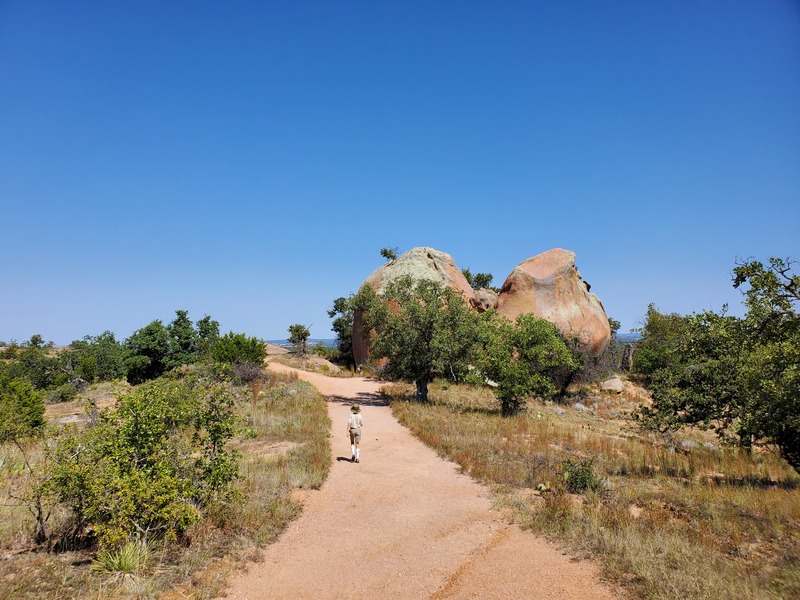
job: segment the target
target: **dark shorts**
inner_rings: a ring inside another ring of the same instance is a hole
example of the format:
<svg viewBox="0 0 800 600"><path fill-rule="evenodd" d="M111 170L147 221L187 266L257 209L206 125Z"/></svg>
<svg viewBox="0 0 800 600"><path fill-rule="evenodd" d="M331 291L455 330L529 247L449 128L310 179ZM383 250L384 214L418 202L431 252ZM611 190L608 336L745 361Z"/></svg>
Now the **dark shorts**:
<svg viewBox="0 0 800 600"><path fill-rule="evenodd" d="M350 438L351 444L356 443L360 443L361 439L361 428L351 428L350 431Z"/></svg>

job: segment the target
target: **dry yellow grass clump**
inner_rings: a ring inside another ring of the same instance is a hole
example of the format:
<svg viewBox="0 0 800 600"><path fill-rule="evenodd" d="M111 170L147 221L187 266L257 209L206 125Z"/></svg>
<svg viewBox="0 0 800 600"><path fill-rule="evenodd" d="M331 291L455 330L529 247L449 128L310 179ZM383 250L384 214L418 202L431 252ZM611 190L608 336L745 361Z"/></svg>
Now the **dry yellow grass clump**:
<svg viewBox="0 0 800 600"><path fill-rule="evenodd" d="M578 408L530 403L524 414L502 419L498 404L489 390L439 383L432 386L428 405L412 402L413 392L409 386L393 385L384 389L399 420L441 455L459 464L464 472L494 487L497 504L522 526L550 536L577 553L593 556L602 566L606 576L630 589L636 597L718 599L800 597L800 477L773 454L752 454L721 447L700 432L668 438L640 432L625 418L640 391L617 397L586 391Z"/></svg>

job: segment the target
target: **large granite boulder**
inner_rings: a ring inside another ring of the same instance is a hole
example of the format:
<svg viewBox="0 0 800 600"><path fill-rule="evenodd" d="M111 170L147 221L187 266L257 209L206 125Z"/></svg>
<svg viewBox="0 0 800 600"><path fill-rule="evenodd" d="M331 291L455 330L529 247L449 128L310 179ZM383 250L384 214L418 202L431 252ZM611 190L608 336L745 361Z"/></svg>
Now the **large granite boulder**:
<svg viewBox="0 0 800 600"><path fill-rule="evenodd" d="M404 276L409 276L416 281L423 279L433 280L458 291L468 301L472 298L473 290L449 254L427 247L416 247L403 254L396 259L380 267L367 277L360 288L369 285L380 295L389 283ZM354 316L353 337L353 351L356 364L364 362L369 356L369 340L364 338L361 332L362 315L357 311Z"/></svg>
<svg viewBox="0 0 800 600"><path fill-rule="evenodd" d="M581 349L593 355L600 355L606 350L611 338L611 332L607 316L600 300L589 291L589 284L583 281L575 265L575 254L567 250L556 248L528 259L519 264L506 279L498 296L497 307L498 312L512 320L522 313L530 313L554 323L566 338L576 338Z"/></svg>

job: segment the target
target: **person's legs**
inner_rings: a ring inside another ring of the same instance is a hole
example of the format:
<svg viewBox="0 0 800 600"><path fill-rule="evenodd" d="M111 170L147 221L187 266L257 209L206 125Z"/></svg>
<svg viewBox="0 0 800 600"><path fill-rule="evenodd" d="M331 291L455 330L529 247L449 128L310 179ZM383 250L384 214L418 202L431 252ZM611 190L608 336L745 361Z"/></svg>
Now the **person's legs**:
<svg viewBox="0 0 800 600"><path fill-rule="evenodd" d="M360 462L360 445L361 435L360 430L359 430L354 437L355 445L355 462Z"/></svg>
<svg viewBox="0 0 800 600"><path fill-rule="evenodd" d="M351 453L351 461L355 461L357 457L357 444L355 440L355 435L353 431L351 429L350 433Z"/></svg>

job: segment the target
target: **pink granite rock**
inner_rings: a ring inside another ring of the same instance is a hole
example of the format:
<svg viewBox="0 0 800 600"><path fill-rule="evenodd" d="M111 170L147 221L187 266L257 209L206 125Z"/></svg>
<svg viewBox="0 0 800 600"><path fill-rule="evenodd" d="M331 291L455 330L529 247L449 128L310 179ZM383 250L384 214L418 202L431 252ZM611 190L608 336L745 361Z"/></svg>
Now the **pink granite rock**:
<svg viewBox="0 0 800 600"><path fill-rule="evenodd" d="M530 313L554 323L566 338L576 338L581 349L595 356L602 354L607 347L611 338L611 332L607 316L600 300L589 291L589 285L583 280L575 265L575 254L567 250L556 248L528 259L519 264L506 279L498 296L497 311L511 320L524 313Z"/></svg>

